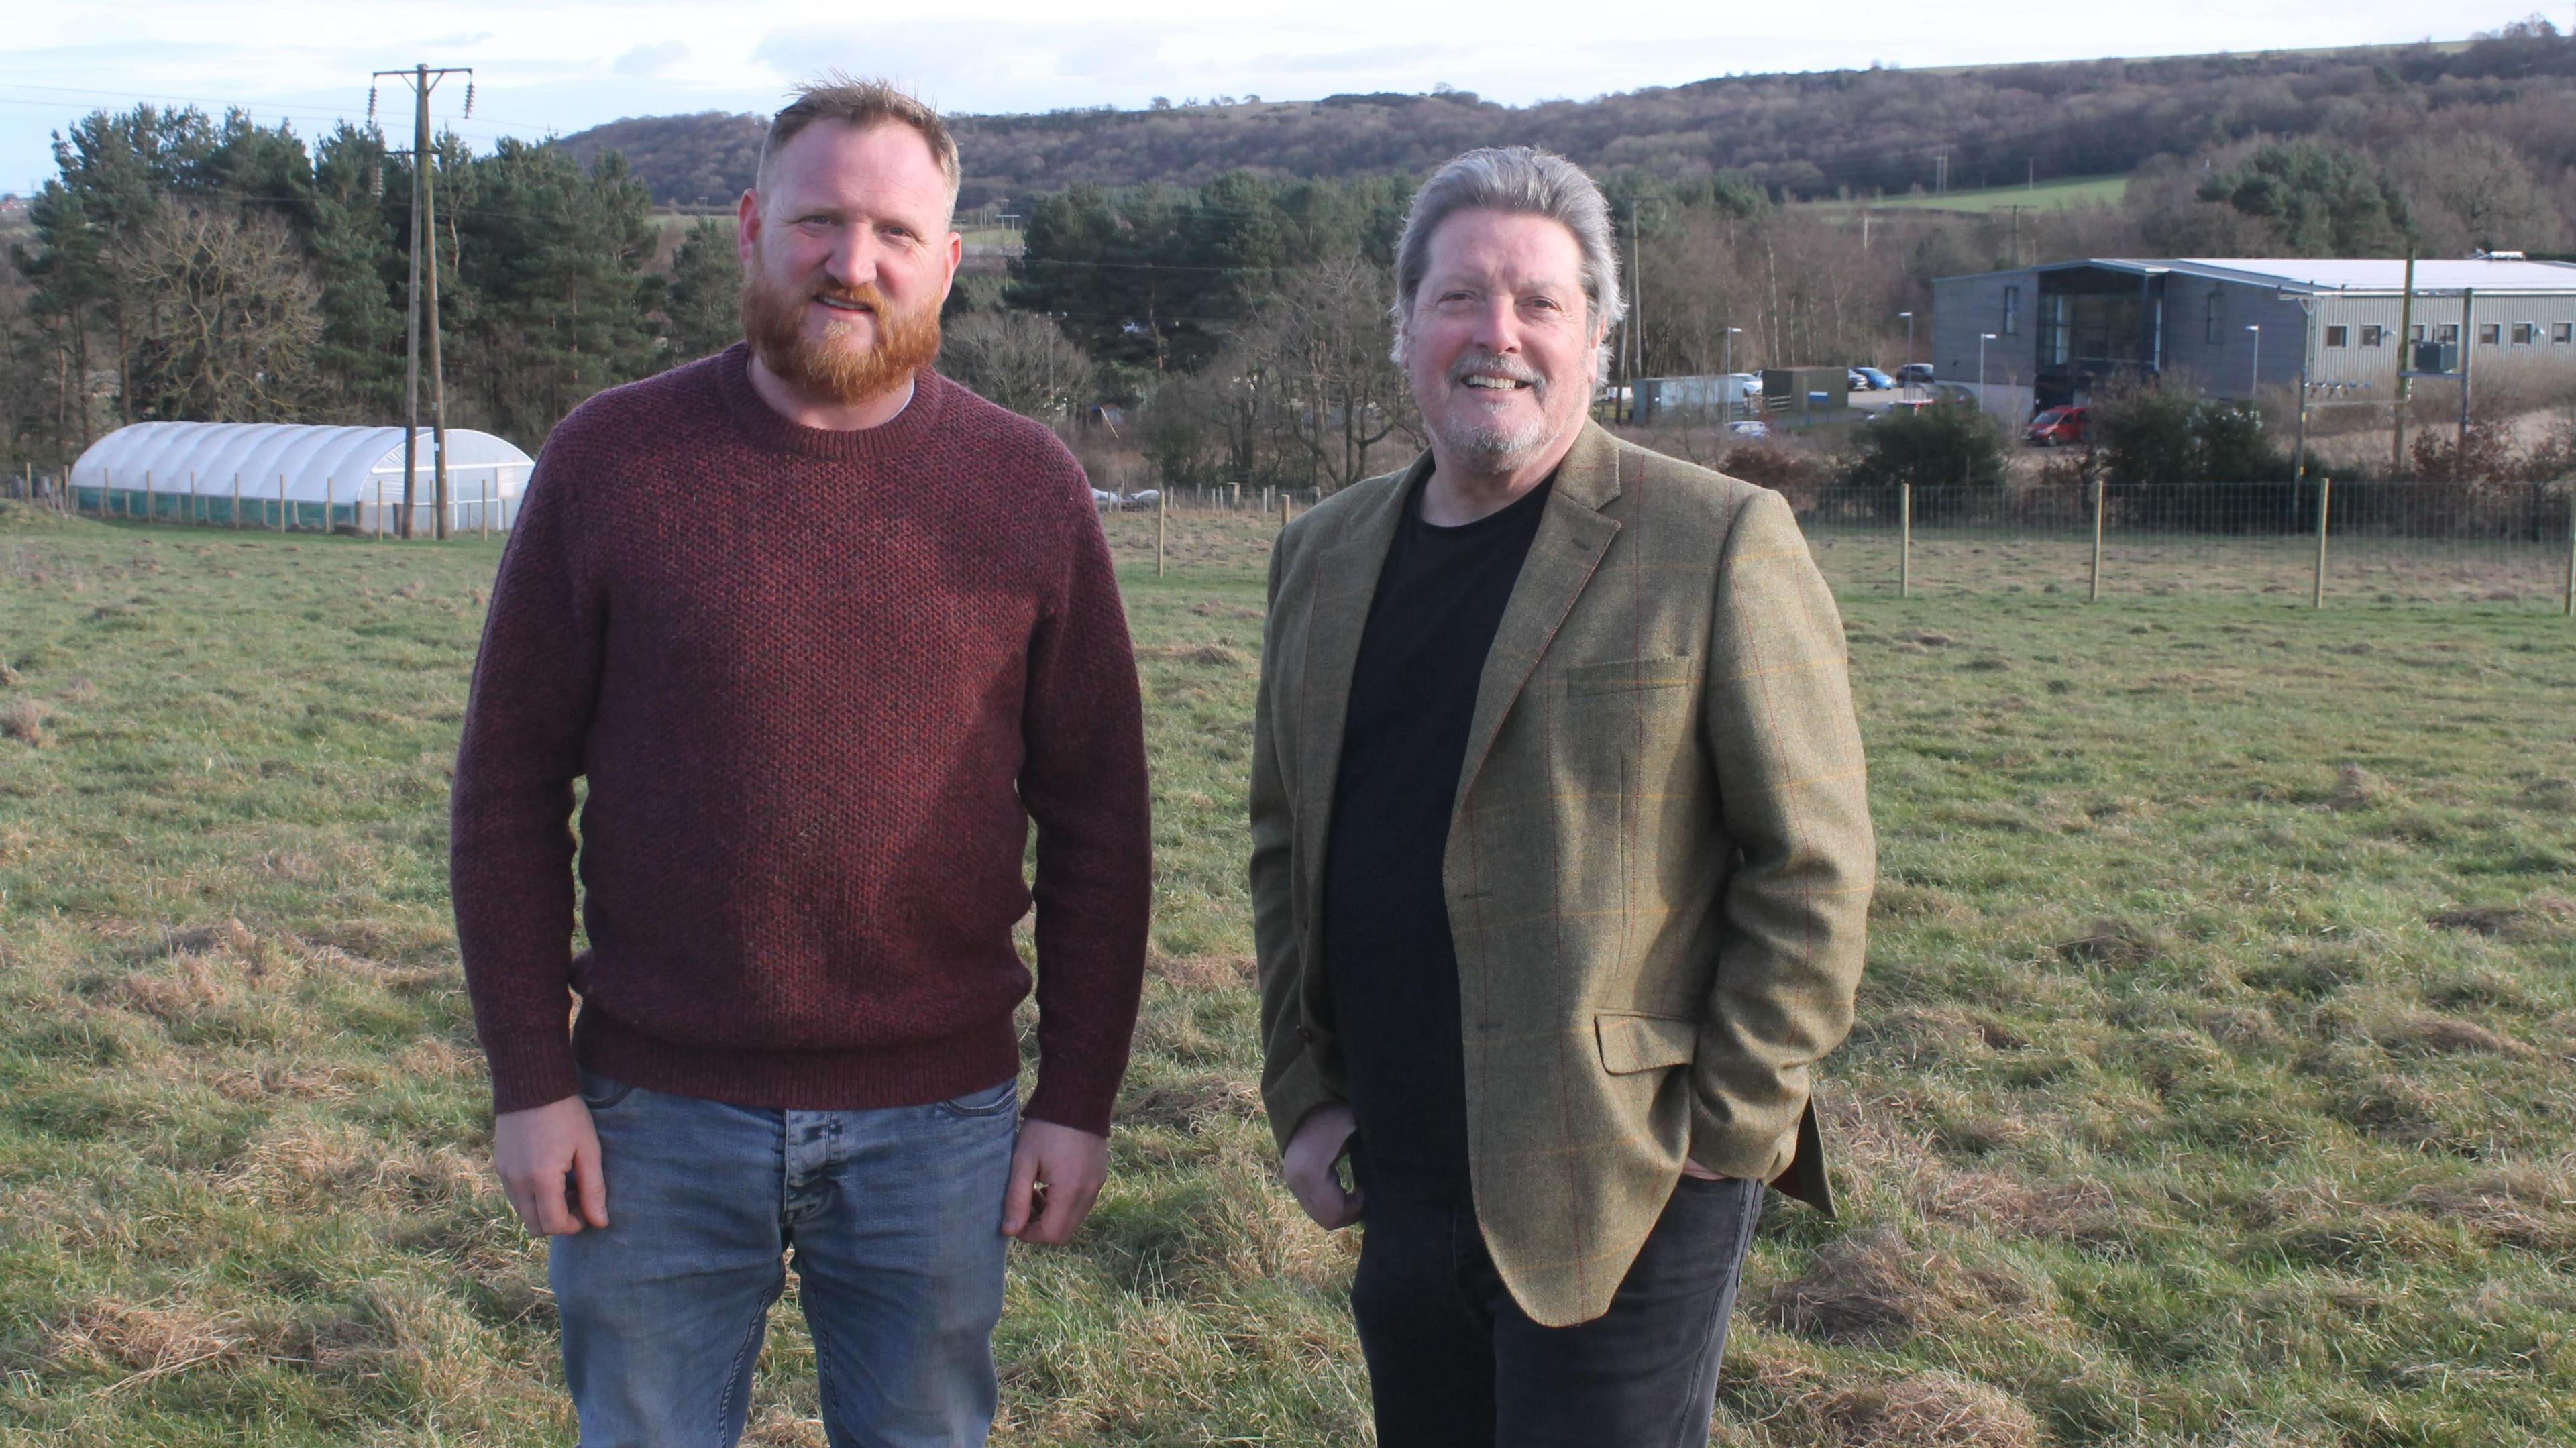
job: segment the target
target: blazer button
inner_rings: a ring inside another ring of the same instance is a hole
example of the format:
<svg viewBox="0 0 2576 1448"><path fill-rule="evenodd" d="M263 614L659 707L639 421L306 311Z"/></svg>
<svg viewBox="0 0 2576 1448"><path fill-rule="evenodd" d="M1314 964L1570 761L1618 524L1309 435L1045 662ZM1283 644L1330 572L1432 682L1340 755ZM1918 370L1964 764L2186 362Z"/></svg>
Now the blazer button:
<svg viewBox="0 0 2576 1448"><path fill-rule="evenodd" d="M1315 1038L1315 1033L1311 1027L1300 1025L1297 1029L1297 1035L1303 1041L1311 1044Z"/></svg>

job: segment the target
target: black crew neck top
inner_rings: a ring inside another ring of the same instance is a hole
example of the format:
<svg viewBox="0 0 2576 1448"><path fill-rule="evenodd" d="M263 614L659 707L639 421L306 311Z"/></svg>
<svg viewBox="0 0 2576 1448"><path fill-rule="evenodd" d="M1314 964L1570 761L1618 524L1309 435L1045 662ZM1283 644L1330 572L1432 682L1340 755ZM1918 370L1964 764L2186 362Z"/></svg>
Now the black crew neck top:
<svg viewBox="0 0 2576 1448"><path fill-rule="evenodd" d="M1422 484L1415 484L1378 580L1352 678L1325 860L1321 950L1369 1187L1403 1197L1459 1204L1470 1200L1458 965L1442 885L1442 864L1459 775L1485 660L1552 491L1552 477L1494 514L1457 527L1436 527L1421 520Z"/></svg>

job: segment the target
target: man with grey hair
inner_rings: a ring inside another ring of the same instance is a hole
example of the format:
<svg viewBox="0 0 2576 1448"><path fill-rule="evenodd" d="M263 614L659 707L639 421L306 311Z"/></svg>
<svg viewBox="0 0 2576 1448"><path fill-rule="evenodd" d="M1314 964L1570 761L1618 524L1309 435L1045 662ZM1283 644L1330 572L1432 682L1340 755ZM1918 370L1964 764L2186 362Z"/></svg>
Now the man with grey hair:
<svg viewBox="0 0 2576 1448"><path fill-rule="evenodd" d="M1618 441L1587 419L1607 332L1622 310L1609 212L1596 186L1564 158L1513 147L1473 151L1446 164L1417 194L1397 251L1396 352L1429 430L1430 450L1405 471L1348 487L1289 526L1274 551L1250 801L1267 1106L1292 1191L1320 1225L1367 1224L1352 1297L1383 1445L1704 1442L1739 1271L1769 1182L1831 1210L1810 1094L1813 1068L1849 1031L1875 851L1837 609L1779 495Z"/></svg>

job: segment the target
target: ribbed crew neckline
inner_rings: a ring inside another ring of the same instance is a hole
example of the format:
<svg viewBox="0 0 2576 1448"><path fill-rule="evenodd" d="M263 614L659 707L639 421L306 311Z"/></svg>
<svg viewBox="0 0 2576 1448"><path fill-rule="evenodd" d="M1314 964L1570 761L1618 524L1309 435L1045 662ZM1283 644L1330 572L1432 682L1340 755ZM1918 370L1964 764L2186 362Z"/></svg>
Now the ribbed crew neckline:
<svg viewBox="0 0 2576 1448"><path fill-rule="evenodd" d="M795 422L778 413L755 390L749 378L750 352L747 343L737 342L717 356L717 383L726 411L737 429L751 444L764 449L841 462L875 463L916 453L948 408L950 383L927 367L916 373L913 398L897 416L875 427L847 430L813 428Z"/></svg>

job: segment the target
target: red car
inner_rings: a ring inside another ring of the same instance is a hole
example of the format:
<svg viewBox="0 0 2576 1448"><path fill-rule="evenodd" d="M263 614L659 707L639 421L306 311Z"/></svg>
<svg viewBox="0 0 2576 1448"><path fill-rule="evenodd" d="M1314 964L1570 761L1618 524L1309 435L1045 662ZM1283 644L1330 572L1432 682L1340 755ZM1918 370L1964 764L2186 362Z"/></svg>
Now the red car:
<svg viewBox="0 0 2576 1448"><path fill-rule="evenodd" d="M2033 418L2026 428L2026 442L2035 446L2082 444L2089 440L2088 408L2080 406L2061 406L2046 409Z"/></svg>

